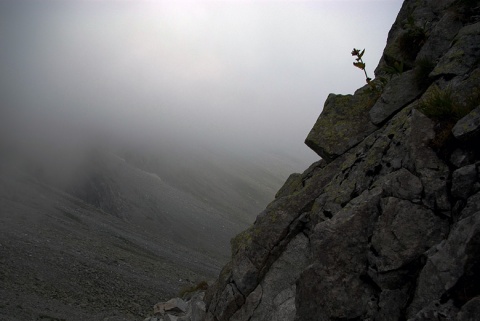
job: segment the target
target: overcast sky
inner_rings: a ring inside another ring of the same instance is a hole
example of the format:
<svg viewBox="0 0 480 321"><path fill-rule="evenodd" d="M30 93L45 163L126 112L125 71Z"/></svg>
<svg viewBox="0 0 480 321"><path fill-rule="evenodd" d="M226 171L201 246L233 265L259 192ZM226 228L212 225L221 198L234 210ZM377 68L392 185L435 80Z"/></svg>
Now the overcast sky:
<svg viewBox="0 0 480 321"><path fill-rule="evenodd" d="M348 94L365 84L364 74L352 66L353 58L350 53L353 48L366 48L365 59L368 71L372 76L384 48L389 30L402 4L401 0L354 1L57 1L1 1L0 9L0 79L2 139L16 139L17 144L73 144L108 139L132 142L167 142L177 144L211 145L221 149L234 147L281 150L309 161L319 158L302 143L318 116L329 93Z"/></svg>

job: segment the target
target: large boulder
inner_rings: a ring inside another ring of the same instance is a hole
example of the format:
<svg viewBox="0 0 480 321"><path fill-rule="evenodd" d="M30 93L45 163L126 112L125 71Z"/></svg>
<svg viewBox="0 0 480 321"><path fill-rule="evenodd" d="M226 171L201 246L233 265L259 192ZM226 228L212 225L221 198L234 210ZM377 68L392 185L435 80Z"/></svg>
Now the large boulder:
<svg viewBox="0 0 480 321"><path fill-rule="evenodd" d="M305 143L324 159L329 162L359 143L367 136L378 128L370 122L367 112L371 107L377 98L376 93L368 85L356 91L354 95L338 95L330 94L326 101L322 112L306 139Z"/></svg>

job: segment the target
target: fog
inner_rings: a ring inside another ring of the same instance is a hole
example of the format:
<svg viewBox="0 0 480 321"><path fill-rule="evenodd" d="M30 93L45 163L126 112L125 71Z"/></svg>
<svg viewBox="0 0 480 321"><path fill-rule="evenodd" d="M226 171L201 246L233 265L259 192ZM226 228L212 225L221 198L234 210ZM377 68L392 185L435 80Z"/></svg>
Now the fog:
<svg viewBox="0 0 480 321"><path fill-rule="evenodd" d="M167 150L211 150L255 155L260 151L280 152L298 159L298 172L319 158L302 143L318 116L328 93L348 94L365 84L364 74L352 66L353 58L350 53L353 47L366 49L364 60L371 75L381 56L389 31L403 1L135 1L5 1L0 4L0 129L2 158L13 152L22 152L32 158L77 159L91 146L149 146Z"/></svg>

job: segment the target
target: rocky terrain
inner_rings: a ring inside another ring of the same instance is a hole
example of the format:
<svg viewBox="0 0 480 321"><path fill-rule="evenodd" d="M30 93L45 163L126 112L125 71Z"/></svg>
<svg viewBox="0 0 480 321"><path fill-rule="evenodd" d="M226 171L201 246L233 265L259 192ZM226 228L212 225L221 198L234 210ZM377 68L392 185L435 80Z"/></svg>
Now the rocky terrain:
<svg viewBox="0 0 480 321"><path fill-rule="evenodd" d="M206 320L218 321L235 320L328 320L332 321L387 320L477 320L480 313L480 64L480 2L474 1L444 0L440 1L406 0L390 32L383 56L376 70L376 79L356 91L354 95L329 95L322 113L305 142L323 158L301 174L292 174L275 198L257 218L253 225L233 239L231 260L223 269L216 283L206 294Z"/></svg>
<svg viewBox="0 0 480 321"><path fill-rule="evenodd" d="M127 154L104 155L95 162L96 166L72 186L60 189L22 171L16 173L10 168L1 175L1 295L0 319L7 320L137 320L143 315L149 321L172 320L242 321L246 320L319 321L404 321L477 320L480 313L480 59L480 3L476 0L406 0L389 34L383 56L375 72L375 79L351 95L329 95L321 114L305 141L321 158L301 174L292 174L251 226L228 242L230 236L248 225L234 212L216 210L211 204L218 204L221 209L230 206L216 197L193 193L185 187L187 180L168 184L153 162ZM190 285L214 275L219 276L205 293L199 292L188 297L169 300L182 285ZM230 188L253 200L256 196L242 180L233 184L225 183L215 191ZM189 211L180 211L173 199L180 199ZM231 244L230 262L225 264Z"/></svg>
<svg viewBox="0 0 480 321"><path fill-rule="evenodd" d="M169 151L169 159L163 159L153 151L121 151L117 153L96 149L65 173L60 166L48 166L35 159L14 157L9 152L0 162L0 321L29 320L143 320L155 303L177 295L181 289L204 280L213 280L228 259L230 238L247 227L254 218L243 215L246 209L254 213L266 204L265 199L272 198L290 166L285 164L262 169L261 157L254 165L246 159L238 159L234 162L225 162L227 155L205 158L191 154L180 163L170 158L186 156ZM166 167L162 164L166 162L172 165ZM53 155L58 160L62 155ZM220 189L222 199L217 196Z"/></svg>

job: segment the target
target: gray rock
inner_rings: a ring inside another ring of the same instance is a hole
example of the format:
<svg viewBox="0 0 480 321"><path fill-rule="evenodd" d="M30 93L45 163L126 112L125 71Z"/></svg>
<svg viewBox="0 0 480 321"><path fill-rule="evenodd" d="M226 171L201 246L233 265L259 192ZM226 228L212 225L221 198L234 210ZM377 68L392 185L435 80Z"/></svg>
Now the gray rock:
<svg viewBox="0 0 480 321"><path fill-rule="evenodd" d="M437 320L454 320L458 312L458 308L454 305L452 301L448 301L447 303L443 304L439 301L432 302L420 311L413 317L407 320L410 321L414 321Z"/></svg>
<svg viewBox="0 0 480 321"><path fill-rule="evenodd" d="M206 305L203 300L205 296L205 292L199 291L200 292L193 293L191 297L187 302L187 310L185 314L179 317L178 321L203 321L206 316Z"/></svg>
<svg viewBox="0 0 480 321"><path fill-rule="evenodd" d="M473 189L474 184L477 179L477 172L475 164L465 166L454 171L452 177L452 183L451 192L453 197L464 199L467 199L471 193Z"/></svg>
<svg viewBox="0 0 480 321"><path fill-rule="evenodd" d="M417 201L421 198L421 194L423 190L423 186L421 180L406 169L402 168L394 172L387 175L375 182L372 186L375 187L380 187L384 190L383 195L386 196L390 196L401 199L413 201Z"/></svg>
<svg viewBox="0 0 480 321"><path fill-rule="evenodd" d="M461 220L473 215L478 212L480 212L480 192L477 192L477 193L469 197L467 201L466 205L461 212L460 219Z"/></svg>
<svg viewBox="0 0 480 321"><path fill-rule="evenodd" d="M353 204L349 204L331 219L318 224L311 235L312 251L312 256L316 258L315 262L302 273L297 283L297 314L296 319L306 321L340 319L354 319L368 314L369 304L374 296L374 289L367 285L362 276L366 274L368 244L368 240L373 228L373 223L378 214L377 205L380 199L380 190L364 192Z"/></svg>
<svg viewBox="0 0 480 321"><path fill-rule="evenodd" d="M272 313L272 321L293 321L295 318L296 307L295 306L295 300L296 286L292 285L291 287L281 292L274 298L273 303L274 310Z"/></svg>
<svg viewBox="0 0 480 321"><path fill-rule="evenodd" d="M458 148L453 151L451 156L450 157L450 161L454 166L458 168L463 167L467 165L471 165L474 160L474 152L465 150Z"/></svg>
<svg viewBox="0 0 480 321"><path fill-rule="evenodd" d="M294 287L295 283L299 276L308 264L309 254L310 251L308 238L302 234L298 234L295 238L291 240L283 253L272 265L262 281L261 284L263 291L261 301L253 312L250 318L243 320L260 321L266 320L273 315L280 317L280 310L284 312L290 311L291 321L293 321L294 314L292 311L291 301L295 302L295 293L291 293L292 286ZM290 300L287 303L283 302L279 305L274 304L276 299L278 302L283 300L285 301ZM283 315L282 319L287 321L287 315Z"/></svg>
<svg viewBox="0 0 480 321"><path fill-rule="evenodd" d="M480 133L480 106L472 111L467 115L458 121L455 125L452 130L453 135L458 139L462 141L467 141L476 138Z"/></svg>
<svg viewBox="0 0 480 321"><path fill-rule="evenodd" d="M414 71L408 71L394 78L388 83L379 99L369 111L370 119L372 123L378 125L380 124L404 107L413 101L421 95L422 91L416 84L414 79L415 77Z"/></svg>
<svg viewBox="0 0 480 321"><path fill-rule="evenodd" d="M424 198L423 203L433 209L439 209L445 211L449 211L451 207L448 194L447 181L450 171L447 165L442 161L431 147L431 141L435 138L434 123L430 119L414 108L411 118L411 133L409 137L411 146L409 151L412 164L417 175L421 180L424 187Z"/></svg>
<svg viewBox="0 0 480 321"><path fill-rule="evenodd" d="M237 289L245 296L247 296L257 286L258 282L258 270L246 255L239 256L234 257L233 264L233 269L232 273L233 281L236 285Z"/></svg>
<svg viewBox="0 0 480 321"><path fill-rule="evenodd" d="M480 56L480 22L463 27L458 33L452 43L451 47L446 54L442 56L442 57L431 74L432 77L436 77L444 75L462 75L467 74L478 61L478 57Z"/></svg>
<svg viewBox="0 0 480 321"><path fill-rule="evenodd" d="M480 212L479 212L460 221L456 224L443 246L435 253L429 257L425 266L421 272L415 294L412 302L408 310L409 317L413 317L423 309L444 297L451 297L454 299L461 299L457 295L461 296L465 295L466 288L461 289L458 294L455 287L464 286L473 281L469 280L474 274L468 270L473 267L472 263L479 258L475 255L480 252L480 246L478 242L480 235ZM472 273L470 277L468 273Z"/></svg>
<svg viewBox="0 0 480 321"><path fill-rule="evenodd" d="M255 290L251 292L249 296L246 298L245 302L241 307L229 320L234 321L238 321L249 320L262 299L262 293L263 295L262 287L260 284Z"/></svg>
<svg viewBox="0 0 480 321"><path fill-rule="evenodd" d="M475 297L469 301L462 307L455 320L458 321L478 321L480 314L480 297Z"/></svg>
<svg viewBox="0 0 480 321"><path fill-rule="evenodd" d="M376 224L371 243L376 255L370 257L370 263L377 271L382 272L398 269L414 260L431 247L439 242L445 237L448 226L448 222L439 218L429 209L423 206L395 198L390 197L382 200L382 213Z"/></svg>
<svg viewBox="0 0 480 321"><path fill-rule="evenodd" d="M381 291L378 304L378 312L376 316L375 320L389 320L393 321L400 320L402 315L402 311L407 304L409 296L406 289L387 290Z"/></svg>
<svg viewBox="0 0 480 321"><path fill-rule="evenodd" d="M166 315L165 313L164 320L167 321L179 321L180 318L178 316L172 315L167 313Z"/></svg>
<svg viewBox="0 0 480 321"><path fill-rule="evenodd" d="M462 26L462 24L458 17L456 13L447 11L435 25L431 31L429 36L425 43L418 54L417 59L426 58L432 61L436 61L450 48L452 41Z"/></svg>
<svg viewBox="0 0 480 321"><path fill-rule="evenodd" d="M220 294L213 303L215 304L210 307L207 313L206 320L228 320L245 302L245 298L241 294L236 288L234 284L229 283Z"/></svg>
<svg viewBox="0 0 480 321"><path fill-rule="evenodd" d="M288 177L286 182L284 184L275 195L275 198L277 198L293 194L295 192L301 189L302 185L302 175L298 173L293 173Z"/></svg>
<svg viewBox="0 0 480 321"><path fill-rule="evenodd" d="M353 95L338 95L330 94L326 101L322 112L306 139L305 143L313 150L324 159L329 162L359 143L367 136L378 128L371 123L368 117L368 110L375 101L375 94L366 86L359 90Z"/></svg>
<svg viewBox="0 0 480 321"><path fill-rule="evenodd" d="M185 313L187 310L187 303L183 300L179 298L174 298L166 302L162 302L158 303L154 306L154 314L158 314L163 315L166 313Z"/></svg>

